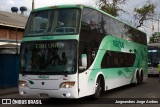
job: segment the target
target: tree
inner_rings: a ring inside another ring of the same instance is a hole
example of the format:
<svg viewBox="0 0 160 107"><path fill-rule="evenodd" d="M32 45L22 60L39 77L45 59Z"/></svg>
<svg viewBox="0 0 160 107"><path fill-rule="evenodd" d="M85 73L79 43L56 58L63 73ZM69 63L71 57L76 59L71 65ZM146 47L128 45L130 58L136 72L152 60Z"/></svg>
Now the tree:
<svg viewBox="0 0 160 107"><path fill-rule="evenodd" d="M156 32L155 33L154 32L150 38L150 39L149 43L153 43L160 42L159 37L160 39L160 32Z"/></svg>
<svg viewBox="0 0 160 107"><path fill-rule="evenodd" d="M137 13L134 15L136 17L134 18L138 20L138 25L135 27L137 28L142 26L145 20L151 20L153 17L154 11L156 7L153 3L149 3L144 5L140 8L136 8L133 10Z"/></svg>
<svg viewBox="0 0 160 107"><path fill-rule="evenodd" d="M150 0L148 0L143 6L139 8L135 8L134 10L135 14L134 16L137 22L137 24L135 21L135 27L137 28L143 26L144 21L149 20L151 20L155 10L156 6L155 4L150 2ZM126 3L126 0L99 0L97 4L101 10L102 10L107 13L112 14L110 15L117 17L115 16L119 16L119 12L121 11L125 13L127 13L126 11L121 8L121 5Z"/></svg>
<svg viewBox="0 0 160 107"><path fill-rule="evenodd" d="M120 11L126 12L121 8L120 7L121 4L125 4L125 1L127 0L99 0L97 4L98 5L100 9L107 13L111 14L111 15L116 17L116 16L120 15L117 13Z"/></svg>

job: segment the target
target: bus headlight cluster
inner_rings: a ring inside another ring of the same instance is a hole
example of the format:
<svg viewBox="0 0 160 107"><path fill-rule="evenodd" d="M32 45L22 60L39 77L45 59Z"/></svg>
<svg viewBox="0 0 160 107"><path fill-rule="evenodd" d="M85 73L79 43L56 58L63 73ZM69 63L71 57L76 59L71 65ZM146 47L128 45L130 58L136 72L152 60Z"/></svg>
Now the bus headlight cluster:
<svg viewBox="0 0 160 107"><path fill-rule="evenodd" d="M19 84L18 82L19 87L28 87L28 83L26 81L20 80L19 79Z"/></svg>
<svg viewBox="0 0 160 107"><path fill-rule="evenodd" d="M75 85L75 81L70 81L72 82L64 82L60 84L60 88L71 88Z"/></svg>

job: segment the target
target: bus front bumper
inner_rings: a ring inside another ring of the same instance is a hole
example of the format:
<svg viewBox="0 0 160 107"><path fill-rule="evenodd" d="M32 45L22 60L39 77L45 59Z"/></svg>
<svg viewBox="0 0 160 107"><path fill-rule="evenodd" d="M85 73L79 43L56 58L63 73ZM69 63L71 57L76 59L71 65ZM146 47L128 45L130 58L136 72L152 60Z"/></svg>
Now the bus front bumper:
<svg viewBox="0 0 160 107"><path fill-rule="evenodd" d="M74 89L62 89L64 88L57 90L42 89L37 89L23 88L19 87L19 94L22 96L27 96L35 98L39 97L37 98L79 98L78 95L78 91L77 91Z"/></svg>

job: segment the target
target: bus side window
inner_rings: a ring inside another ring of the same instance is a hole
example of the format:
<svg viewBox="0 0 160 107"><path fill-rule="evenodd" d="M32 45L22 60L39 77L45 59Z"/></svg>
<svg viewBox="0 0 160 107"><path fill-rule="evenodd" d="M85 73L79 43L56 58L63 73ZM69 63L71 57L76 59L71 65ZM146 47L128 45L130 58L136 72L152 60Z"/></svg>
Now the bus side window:
<svg viewBox="0 0 160 107"><path fill-rule="evenodd" d="M111 68L113 66L112 53L113 52L107 51L104 56L102 60L101 67L102 68Z"/></svg>
<svg viewBox="0 0 160 107"><path fill-rule="evenodd" d="M114 63L114 67L118 67L119 66L118 53L116 52L114 52L114 59L113 57Z"/></svg>

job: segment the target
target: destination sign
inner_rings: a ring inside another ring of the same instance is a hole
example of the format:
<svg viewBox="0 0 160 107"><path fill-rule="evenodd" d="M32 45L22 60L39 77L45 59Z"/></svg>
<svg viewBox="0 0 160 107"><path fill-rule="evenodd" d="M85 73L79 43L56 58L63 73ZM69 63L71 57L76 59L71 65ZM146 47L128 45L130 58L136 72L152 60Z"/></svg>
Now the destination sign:
<svg viewBox="0 0 160 107"><path fill-rule="evenodd" d="M39 44L35 44L35 48L63 48L65 46L63 44L57 43L37 43Z"/></svg>

